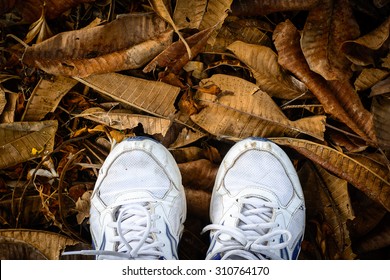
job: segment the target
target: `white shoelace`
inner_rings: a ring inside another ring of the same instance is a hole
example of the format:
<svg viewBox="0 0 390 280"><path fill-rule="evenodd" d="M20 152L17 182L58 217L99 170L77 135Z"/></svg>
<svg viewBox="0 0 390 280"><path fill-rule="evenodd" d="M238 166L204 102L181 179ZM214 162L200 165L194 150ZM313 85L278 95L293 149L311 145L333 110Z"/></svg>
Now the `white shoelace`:
<svg viewBox="0 0 390 280"><path fill-rule="evenodd" d="M279 207L278 206L258 198L251 197L249 198L243 198L238 200L243 204L243 210L238 214L231 217L239 219L238 227L216 224L212 224L205 227L201 233L211 230L215 231L213 238L223 245L220 249L213 251L213 255L209 255L208 259L219 253L222 255L222 259L236 258L241 259L280 259L280 257L271 251L286 248L292 238L291 234L288 230L280 229L273 229L279 225L271 220L274 209ZM269 244L276 239L280 239L281 235L285 235L287 239L282 242L277 244Z"/></svg>
<svg viewBox="0 0 390 280"><path fill-rule="evenodd" d="M153 239L152 234L161 232L157 229L152 227L153 222L161 217L154 214L151 215L149 210L150 208L149 204L145 203L143 204L135 204L118 206L117 220L108 224L107 226L114 229L118 234L107 241L116 243L117 251L95 250L86 250L71 252L64 252L63 255L77 254L88 255L96 255L100 259L158 259L162 254L161 247L165 245L161 242Z"/></svg>

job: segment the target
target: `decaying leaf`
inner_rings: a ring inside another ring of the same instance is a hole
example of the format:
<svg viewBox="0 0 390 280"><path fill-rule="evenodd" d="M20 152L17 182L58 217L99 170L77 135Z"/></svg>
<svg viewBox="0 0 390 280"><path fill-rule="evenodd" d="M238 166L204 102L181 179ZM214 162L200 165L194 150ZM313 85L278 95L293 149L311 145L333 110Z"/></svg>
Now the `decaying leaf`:
<svg viewBox="0 0 390 280"><path fill-rule="evenodd" d="M78 199L76 202L76 206L75 208L77 212L76 219L77 217L77 223L80 224L87 218L89 218L90 214L90 200L92 193L92 191L90 190L85 192L84 192L82 196L78 198Z"/></svg>
<svg viewBox="0 0 390 280"><path fill-rule="evenodd" d="M374 119L374 124L377 135L379 145L384 148L390 148L390 124L389 120L390 112L390 100L389 96L383 95L385 96L377 96L373 98L372 107L372 111Z"/></svg>
<svg viewBox="0 0 390 280"><path fill-rule="evenodd" d="M107 112L103 109L99 108L89 108L81 113L78 117L83 117L88 119L108 126L115 129L120 130L131 129L136 127L141 123L145 133L150 135L159 134L165 135L170 127L171 123L170 119L165 119L152 116L142 115L124 111L119 110L119 111L114 110Z"/></svg>
<svg viewBox="0 0 390 280"><path fill-rule="evenodd" d="M276 48L278 51L278 62L285 68L297 76L317 98L323 106L324 110L335 118L343 122L366 141L376 142L375 132L373 128L372 116L365 110L359 97L347 81L332 81L332 84L328 83L322 76L310 70L305 58L300 47L300 36L297 29L290 21L286 21L277 26L273 35ZM367 118L360 117L365 115Z"/></svg>
<svg viewBox="0 0 390 280"><path fill-rule="evenodd" d="M181 0L177 0L175 8L173 15L173 19L179 29L189 28L194 29L199 29L199 27L206 9L207 4L208 0L199 0L193 1Z"/></svg>
<svg viewBox="0 0 390 280"><path fill-rule="evenodd" d="M23 241L33 246L41 252L42 252L45 257L51 260L59 260L61 251L65 249L66 246L70 246L78 244L79 242L75 240L69 238L62 235L50 232L34 230L23 229L7 230L2 229L0 232L0 236L12 238Z"/></svg>
<svg viewBox="0 0 390 280"><path fill-rule="evenodd" d="M325 116L317 116L291 121L286 117L280 109L268 95L262 91L254 84L240 78L226 75L218 74L209 79L202 80L201 87L205 87L214 85L221 89L221 92L216 95L198 90L196 98L199 105L204 108L197 114L191 116L191 119L198 125L207 131L219 137L237 139L253 136L264 137L287 135L292 135L296 136L301 133L307 134L322 140L325 127Z"/></svg>
<svg viewBox="0 0 390 280"><path fill-rule="evenodd" d="M41 122L20 122L0 124L0 147L1 151L0 156L0 169L12 166L25 161L48 154L53 150L55 134L58 126L57 121L46 120Z"/></svg>
<svg viewBox="0 0 390 280"><path fill-rule="evenodd" d="M194 216L199 217L204 220L208 220L209 218L209 210L211 198L211 193L203 190L198 190L189 188L185 188L185 192L187 204L187 209L188 213Z"/></svg>
<svg viewBox="0 0 390 280"><path fill-rule="evenodd" d="M272 138L273 141L280 145L291 147L297 151L329 171L346 180L365 193L368 197L381 204L388 210L390 209L390 185L389 178L383 178L377 173L366 166L346 155L327 146L306 140L289 138Z"/></svg>
<svg viewBox="0 0 390 280"><path fill-rule="evenodd" d="M347 181L338 178L330 174L320 166L313 166L306 163L299 172L305 195L305 203L307 210L308 216L307 220L312 220L322 216L326 223L331 227L332 233L336 243L336 247L333 253L331 246L327 246L329 250L328 254L331 254L331 259L353 259L357 256L352 252L350 235L347 226L347 222L355 218L352 207L348 191Z"/></svg>
<svg viewBox="0 0 390 280"><path fill-rule="evenodd" d="M27 44L33 41L36 36L37 38L35 43L39 43L53 36L53 34L48 25L46 20L45 13L45 6L43 6L41 15L39 19L33 23L32 23L26 36L25 43Z"/></svg>
<svg viewBox="0 0 390 280"><path fill-rule="evenodd" d="M194 57L200 53L204 48L206 44L208 39L216 27L212 27L201 31L185 39L187 45L186 47L183 43L183 39L174 43L169 47L154 58L143 70L145 72L149 72L153 70L158 66L163 67L168 67L167 71L176 74L185 66L190 59L186 51L187 46L189 47L192 55Z"/></svg>
<svg viewBox="0 0 390 280"><path fill-rule="evenodd" d="M390 33L390 16L381 25L371 32L355 40L351 40L347 41L342 44L342 49L348 59L355 64L363 66L366 66L371 64L374 65L375 61L374 53L382 47L385 42L389 39Z"/></svg>
<svg viewBox="0 0 390 280"><path fill-rule="evenodd" d="M360 91L368 89L375 85L377 83L385 78L390 75L390 71L385 69L371 68L366 68L361 71L361 72L358 77L355 81L354 85L356 89L356 90Z"/></svg>
<svg viewBox="0 0 390 280"><path fill-rule="evenodd" d="M285 99L293 99L302 96L307 90L305 86L299 83L296 79L291 76L287 75L277 62L277 55L268 47L259 45L249 44L239 41L237 41L229 46L228 49L233 52L236 56L250 68L256 80L256 85L262 90L274 97Z"/></svg>
<svg viewBox="0 0 390 280"><path fill-rule="evenodd" d="M15 93L8 93L6 97L7 101L2 113L0 116L0 122L3 123L11 123L14 121L14 117L17 103L19 98L19 94Z"/></svg>
<svg viewBox="0 0 390 280"><path fill-rule="evenodd" d="M24 113L21 120L28 121L39 121L43 119L47 113L52 112L56 109L63 96L72 88L77 84L77 81L73 79L61 76L56 76L53 81L41 79L36 86L32 94L29 99Z"/></svg>
<svg viewBox="0 0 390 280"><path fill-rule="evenodd" d="M108 74L93 75L89 77L82 79L77 78L77 80L101 93L133 107L158 117L170 118L175 114L176 110L174 106L175 101L181 89L161 82L151 81L115 73L106 73Z"/></svg>
<svg viewBox="0 0 390 280"><path fill-rule="evenodd" d="M15 238L0 237L0 259L3 260L48 260L38 249L27 243L23 241L14 239Z"/></svg>
<svg viewBox="0 0 390 280"><path fill-rule="evenodd" d="M192 59L193 55L192 56L191 50L188 44L179 31L179 30L175 23L171 17L170 13L167 8L165 2L164 4L164 0L149 0L150 3L155 12L158 14L166 21L170 24L179 37L181 41L185 47L187 51L188 57L188 59Z"/></svg>
<svg viewBox="0 0 390 280"><path fill-rule="evenodd" d="M350 68L351 62L341 53L341 46L345 41L354 39L360 35L359 27L356 22L349 4L348 0L327 0L319 2L321 3L310 11L303 30L301 41L302 50L306 58L308 64L311 70L321 75L327 80L341 80L345 78L349 78L352 74Z"/></svg>
<svg viewBox="0 0 390 280"><path fill-rule="evenodd" d="M390 231L389 220L390 222L389 216L385 216L380 225L372 232L366 236L365 236L363 240L359 242L356 246L356 252L361 253L373 251L388 247L390 244Z"/></svg>
<svg viewBox="0 0 390 280"><path fill-rule="evenodd" d="M166 25L164 21L154 14L148 13L137 13L124 15L105 25L79 30L64 32L57 35L41 43L26 48L23 58L23 62L28 65L37 67L53 75L76 76L83 77L97 73L104 73L137 68L143 66L169 45L171 41L172 31L166 31Z"/></svg>
<svg viewBox="0 0 390 280"><path fill-rule="evenodd" d="M390 93L390 77L387 78L377 83L373 86L372 86L371 90L370 97L377 96L385 94Z"/></svg>
<svg viewBox="0 0 390 280"><path fill-rule="evenodd" d="M196 141L206 136L205 134L199 131L194 131L185 127L182 130L175 141L175 142L170 145L170 148L176 148L183 147Z"/></svg>
<svg viewBox="0 0 390 280"><path fill-rule="evenodd" d="M298 10L308 10L316 6L319 0L294 0L290 1L280 0L273 0L269 1L259 0L234 0L232 6L232 11L233 15L240 16L255 16L266 15L271 13L278 12Z"/></svg>
<svg viewBox="0 0 390 280"><path fill-rule="evenodd" d="M219 165L214 164L206 159L199 159L199 160L182 163L178 164L182 177L183 181L183 185L189 188L196 189L200 189L208 191L211 191L214 184Z"/></svg>

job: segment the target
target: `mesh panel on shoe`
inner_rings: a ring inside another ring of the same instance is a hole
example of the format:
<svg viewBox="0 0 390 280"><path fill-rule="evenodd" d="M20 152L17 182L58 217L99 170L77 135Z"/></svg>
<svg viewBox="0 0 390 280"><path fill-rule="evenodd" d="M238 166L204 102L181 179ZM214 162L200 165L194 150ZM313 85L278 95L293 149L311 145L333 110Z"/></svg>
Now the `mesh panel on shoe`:
<svg viewBox="0 0 390 280"><path fill-rule="evenodd" d="M163 169L152 157L143 151L135 150L130 152L126 152L118 156L111 164L108 168L106 177L103 180L100 187L100 191L101 199L107 204L113 203L117 197L130 190L139 191L148 191L158 198L162 198L166 193L170 186L170 181Z"/></svg>
<svg viewBox="0 0 390 280"><path fill-rule="evenodd" d="M224 180L225 188L234 195L238 193L244 186L268 186L276 195L282 204L286 205L293 195L293 187L282 165L276 157L268 152L256 150L251 150L242 154L235 162L233 166L228 170Z"/></svg>
<svg viewBox="0 0 390 280"><path fill-rule="evenodd" d="M290 222L287 228L288 231L292 234L293 242L290 243L290 248L292 248L295 243L295 242L297 239L302 233L302 228L304 228L305 224L305 211L300 209L298 209L297 212L295 212L291 218Z"/></svg>

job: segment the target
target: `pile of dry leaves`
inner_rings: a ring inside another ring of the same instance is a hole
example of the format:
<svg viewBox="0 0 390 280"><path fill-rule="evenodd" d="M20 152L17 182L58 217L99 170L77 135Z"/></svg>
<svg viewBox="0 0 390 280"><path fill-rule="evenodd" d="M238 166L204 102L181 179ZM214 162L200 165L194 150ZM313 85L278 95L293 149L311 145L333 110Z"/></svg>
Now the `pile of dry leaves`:
<svg viewBox="0 0 390 280"><path fill-rule="evenodd" d="M293 161L301 179L306 198L307 221L300 259L388 259L390 240L390 179L389 175L390 117L390 0L297 0L293 1L237 0L144 0L0 0L0 238L1 258L58 259L63 248L88 248L91 241L88 226L89 200L99 168L114 144L134 135L147 135L160 141L172 152L180 167L187 196L188 214L185 231L179 248L181 259L203 259L208 246L208 237L199 233L208 222L208 208L215 175L222 158L235 141L251 136L270 138L285 149Z"/></svg>

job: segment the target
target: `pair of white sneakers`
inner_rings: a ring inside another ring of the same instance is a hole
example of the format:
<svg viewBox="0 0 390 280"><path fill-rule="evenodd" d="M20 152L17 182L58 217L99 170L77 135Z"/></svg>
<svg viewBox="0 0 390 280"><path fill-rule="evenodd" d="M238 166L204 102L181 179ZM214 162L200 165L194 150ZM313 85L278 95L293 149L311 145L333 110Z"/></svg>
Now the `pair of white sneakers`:
<svg viewBox="0 0 390 280"><path fill-rule="evenodd" d="M305 209L303 193L297 174L289 158L280 147L268 140L256 138L248 138L237 143L232 147L223 160L218 171L212 195L210 210L211 224L205 227L203 231L210 231L210 246L205 259L297 259L305 228ZM123 141L116 146L108 156L101 169L91 199L90 226L94 249L77 253L96 255L97 259L178 259L177 249L183 230L186 217L186 199L179 169L173 157L165 147L152 139L135 137Z"/></svg>

